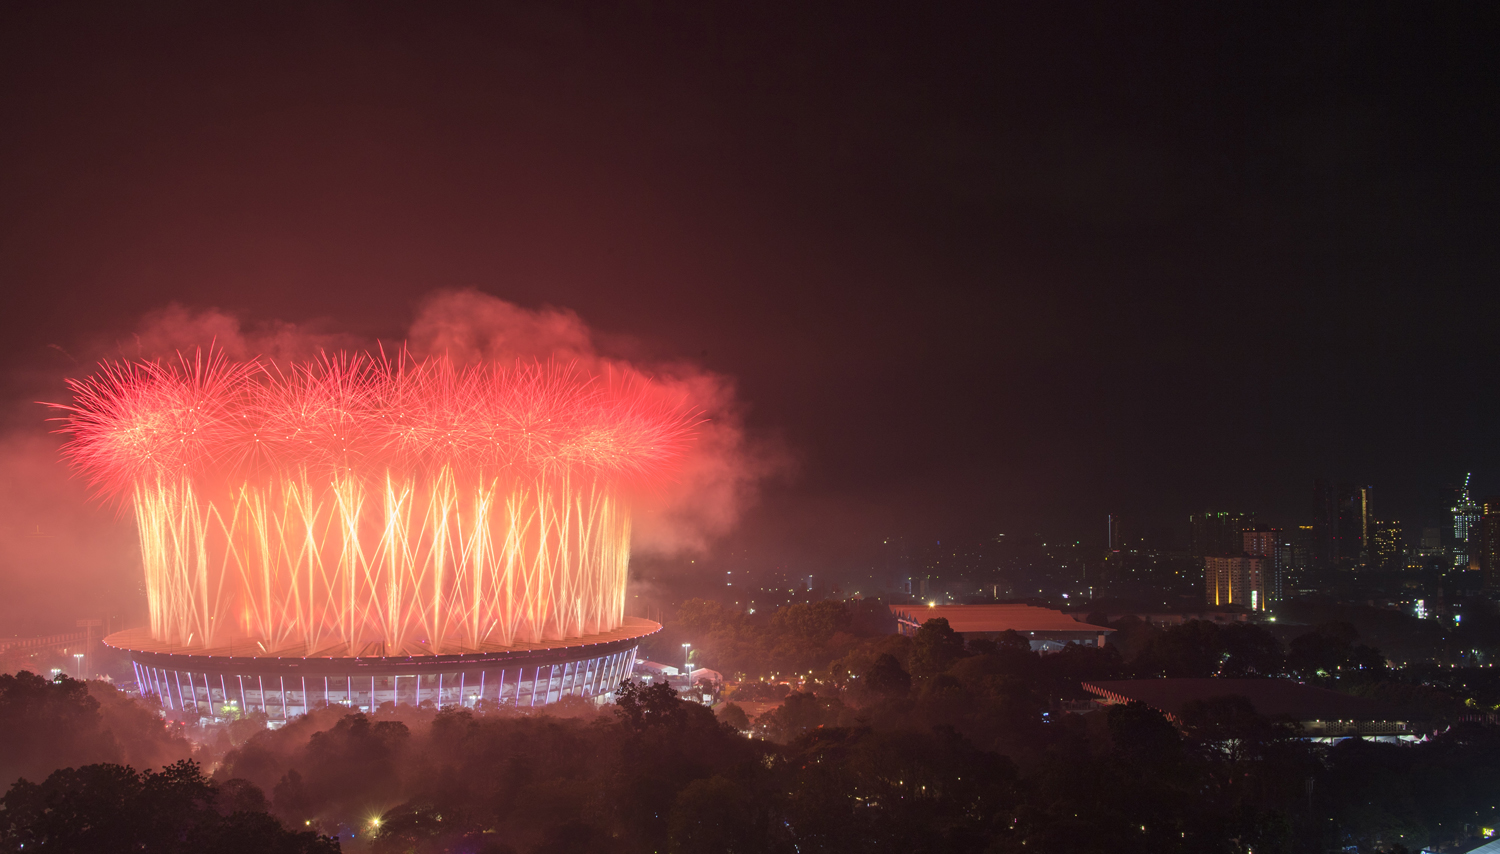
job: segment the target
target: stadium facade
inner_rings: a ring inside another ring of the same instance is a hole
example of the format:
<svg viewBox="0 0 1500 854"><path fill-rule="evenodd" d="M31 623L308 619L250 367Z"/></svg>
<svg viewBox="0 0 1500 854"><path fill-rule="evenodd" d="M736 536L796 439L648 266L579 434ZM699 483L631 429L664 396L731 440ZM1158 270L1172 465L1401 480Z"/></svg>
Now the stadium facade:
<svg viewBox="0 0 1500 854"><path fill-rule="evenodd" d="M628 616L618 629L581 638L427 655L328 655L288 649L266 654L253 640L214 649L188 649L154 640L147 629L126 630L106 637L104 644L130 654L141 695L158 698L165 713L174 718L224 718L263 712L272 722L285 722L327 704L370 712L387 703L436 706L532 708L573 696L589 700L607 697L632 671L640 641L662 628L657 622Z"/></svg>

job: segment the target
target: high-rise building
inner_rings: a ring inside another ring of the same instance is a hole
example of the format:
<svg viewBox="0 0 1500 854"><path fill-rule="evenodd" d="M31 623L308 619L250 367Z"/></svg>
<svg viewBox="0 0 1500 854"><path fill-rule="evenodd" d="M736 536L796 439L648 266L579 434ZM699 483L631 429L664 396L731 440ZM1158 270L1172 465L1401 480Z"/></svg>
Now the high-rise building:
<svg viewBox="0 0 1500 854"><path fill-rule="evenodd" d="M1235 556L1205 556L1205 602L1213 606L1239 605L1254 611L1265 611L1268 605L1266 581L1268 558L1243 555Z"/></svg>
<svg viewBox="0 0 1500 854"><path fill-rule="evenodd" d="M1428 553L1434 555L1440 554L1442 549L1442 540L1441 529L1436 527L1423 527L1421 531L1420 548L1424 553Z"/></svg>
<svg viewBox="0 0 1500 854"><path fill-rule="evenodd" d="M1193 514L1190 518L1192 555L1199 557L1214 555L1237 555L1243 553L1242 530L1255 524L1254 514L1209 511L1199 514Z"/></svg>
<svg viewBox="0 0 1500 854"><path fill-rule="evenodd" d="M1420 531L1420 537L1409 550L1407 565L1407 569L1420 569L1430 565L1433 561L1443 562L1446 551L1443 544L1443 529L1439 527L1422 527Z"/></svg>
<svg viewBox="0 0 1500 854"><path fill-rule="evenodd" d="M1271 600L1278 601L1284 598L1285 586L1285 577L1290 557L1290 545L1283 530L1265 525L1255 525L1242 531L1243 553L1248 556L1264 558L1266 562L1266 592Z"/></svg>
<svg viewBox="0 0 1500 854"><path fill-rule="evenodd" d="M1370 525L1370 554L1369 567L1384 572L1400 571L1405 568L1405 559L1402 540L1402 529L1400 521L1372 521Z"/></svg>
<svg viewBox="0 0 1500 854"><path fill-rule="evenodd" d="M1122 518L1117 514L1109 514L1107 518L1107 551L1118 551L1125 548L1125 537Z"/></svg>
<svg viewBox="0 0 1500 854"><path fill-rule="evenodd" d="M1320 569L1334 567L1337 562L1337 503L1336 488L1330 481L1317 478L1314 482L1313 499L1313 520L1314 554L1313 565Z"/></svg>
<svg viewBox="0 0 1500 854"><path fill-rule="evenodd" d="M1368 565L1370 561L1370 528L1373 510L1373 489L1369 486L1341 485L1338 509L1339 513L1340 565L1344 568L1353 568Z"/></svg>
<svg viewBox="0 0 1500 854"><path fill-rule="evenodd" d="M1480 547L1479 552L1484 588L1489 591L1500 591L1500 497L1485 498L1481 505L1482 514L1480 524Z"/></svg>
<svg viewBox="0 0 1500 854"><path fill-rule="evenodd" d="M1370 524L1373 519L1373 487L1319 479L1314 482L1314 527L1316 535L1318 563L1325 568L1352 569L1368 563Z"/></svg>
<svg viewBox="0 0 1500 854"><path fill-rule="evenodd" d="M1317 531L1315 525L1300 525L1290 531L1290 541L1289 562L1290 568L1304 573L1319 565L1317 558Z"/></svg>
<svg viewBox="0 0 1500 854"><path fill-rule="evenodd" d="M1471 535L1473 546L1479 546L1478 528L1482 513L1482 508L1472 497L1470 491L1470 482L1471 474L1466 474L1463 486L1452 510L1454 541L1453 566L1460 569L1466 569L1476 562L1477 556L1476 550L1471 547Z"/></svg>

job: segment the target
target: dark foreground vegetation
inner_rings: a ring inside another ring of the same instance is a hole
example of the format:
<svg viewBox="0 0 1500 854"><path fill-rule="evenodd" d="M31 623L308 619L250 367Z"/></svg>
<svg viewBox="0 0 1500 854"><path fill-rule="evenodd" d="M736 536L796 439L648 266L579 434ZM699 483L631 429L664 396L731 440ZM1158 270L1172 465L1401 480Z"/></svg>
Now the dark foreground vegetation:
<svg viewBox="0 0 1500 854"><path fill-rule="evenodd" d="M1323 626L1286 646L1252 631L1197 625L1123 635L1117 651L1081 649L1039 657L1017 636L967 643L935 620L914 637L857 635L807 681L745 683L718 712L682 701L669 687L622 684L615 707L564 701L540 712L386 707L368 715L328 707L273 731L251 718L211 732L194 748L143 706L100 684L0 676L0 768L15 784L0 804L0 847L9 851L333 851L564 854L568 852L1254 852L1405 851L1461 842L1495 819L1500 796L1500 729L1447 713L1467 708L1453 685L1401 681L1340 625ZM1299 671L1332 684L1405 686L1437 713L1424 743L1406 746L1351 739L1332 746L1309 743L1288 725L1259 717L1239 698L1225 697L1186 710L1180 729L1149 708L1133 705L1077 714L1067 711L1080 679L1154 671L1197 675L1206 670L1240 675ZM754 721L745 708L766 708Z"/></svg>

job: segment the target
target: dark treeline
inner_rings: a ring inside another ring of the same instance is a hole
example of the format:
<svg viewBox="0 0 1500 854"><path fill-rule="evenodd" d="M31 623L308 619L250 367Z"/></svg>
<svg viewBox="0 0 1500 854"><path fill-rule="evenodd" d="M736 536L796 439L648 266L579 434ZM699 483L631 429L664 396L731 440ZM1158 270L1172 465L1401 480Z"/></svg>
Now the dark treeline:
<svg viewBox="0 0 1500 854"><path fill-rule="evenodd" d="M1131 674L1262 675L1296 672L1351 690L1391 683L1428 693L1411 702L1464 705L1447 685L1418 685L1388 671L1345 625L1318 626L1283 646L1255 627L1190 624L1166 629L1120 624L1113 650L1076 647L1041 657L1016 635L968 642L935 620L912 637L851 632L832 602L780 620L781 637L757 641L774 649L794 633L827 633L811 680L746 683L718 713L682 700L666 685L624 684L614 707L569 700L535 712L385 706L370 715L327 707L272 731L253 720L237 721L191 753L209 773L181 764L152 775L122 769L165 765L191 750L142 704L112 695L113 711L77 682L22 676L0 681L0 757L9 773L24 775L0 805L5 850L102 850L68 843L76 828L112 827L118 838L170 840L144 844L145 850L240 850L211 842L232 831L261 841L259 850L517 854L609 850L619 852L1242 852L1412 851L1465 838L1494 817L1499 797L1500 728L1434 720L1430 739L1414 746L1351 739L1330 747L1306 742L1288 724L1262 718L1242 698L1222 697L1184 710L1180 728L1143 705L1068 714L1079 680ZM753 722L741 704L770 703ZM706 664L715 651L699 640ZM842 630L852 639L828 644Z"/></svg>
<svg viewBox="0 0 1500 854"><path fill-rule="evenodd" d="M1020 637L1016 652L1003 652L1010 684L1034 691L1036 702L1088 699L1077 683L1084 679L1287 676L1390 703L1406 717L1443 724L1478 711L1500 711L1500 676L1485 668L1388 667L1380 650L1362 642L1361 633L1349 622L1334 620L1292 631L1286 644L1264 626L1248 623L1217 624L1196 620L1165 628L1130 616L1113 622L1095 613L1086 622L1116 629L1103 650L1074 645L1055 655L1029 656ZM647 649L670 662L684 641L692 644L694 666L716 670L732 678L810 685L820 694L841 696L860 689L857 678L882 654L891 654L916 678L935 676L968 654L957 639L953 651L914 651L913 640L896 635L886 607L871 601L847 603L833 600L788 606L770 615L749 615L712 601L689 600ZM773 688L741 687L740 699L763 700L778 696ZM994 666L976 662L960 666L961 670ZM987 648L982 640L972 648Z"/></svg>
<svg viewBox="0 0 1500 854"><path fill-rule="evenodd" d="M291 832L269 814L263 793L241 781L213 782L189 756L194 751L186 739L174 733L150 705L127 697L103 682L84 683L61 676L51 682L25 671L14 675L0 675L0 775L14 783L0 801L0 848L9 851L109 852L148 851L170 854L211 851L233 854L312 854L339 850L337 843L309 831Z"/></svg>
<svg viewBox="0 0 1500 854"><path fill-rule="evenodd" d="M158 771L137 772L128 766L101 763L55 771L39 784L20 779L0 801L0 838L8 851L114 852L145 851L173 854L325 854L339 851L338 842L311 831L291 832L266 811L262 793L235 780L224 786L207 779L197 764L185 759Z"/></svg>
<svg viewBox="0 0 1500 854"><path fill-rule="evenodd" d="M128 697L104 682L83 682L61 677L54 681L23 671L14 675L0 675L0 779L7 784L21 777L39 781L57 768L95 763L116 763L141 768L161 767L191 755L191 745L166 727L154 708Z"/></svg>

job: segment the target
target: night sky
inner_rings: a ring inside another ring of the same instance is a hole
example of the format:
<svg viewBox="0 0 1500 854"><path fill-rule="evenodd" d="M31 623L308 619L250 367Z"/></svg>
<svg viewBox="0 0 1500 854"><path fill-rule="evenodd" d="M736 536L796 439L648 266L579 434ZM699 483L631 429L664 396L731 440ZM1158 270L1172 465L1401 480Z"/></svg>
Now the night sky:
<svg viewBox="0 0 1500 854"><path fill-rule="evenodd" d="M11 430L46 432L38 400L168 303L387 339L400 338L424 296L439 288L475 288L525 306L571 308L613 346L656 358L685 357L736 380L753 436L790 459L722 549L745 548L810 568L850 561L880 537L1037 530L1102 536L1107 512L1182 526L1195 509L1254 510L1283 525L1306 521L1318 474L1375 485L1379 515L1435 523L1444 487L1473 470L1478 493L1498 492L1496 271L1500 266L1500 11L1481 4L949 4L629 4L8 4L0 12L0 348Z"/></svg>

